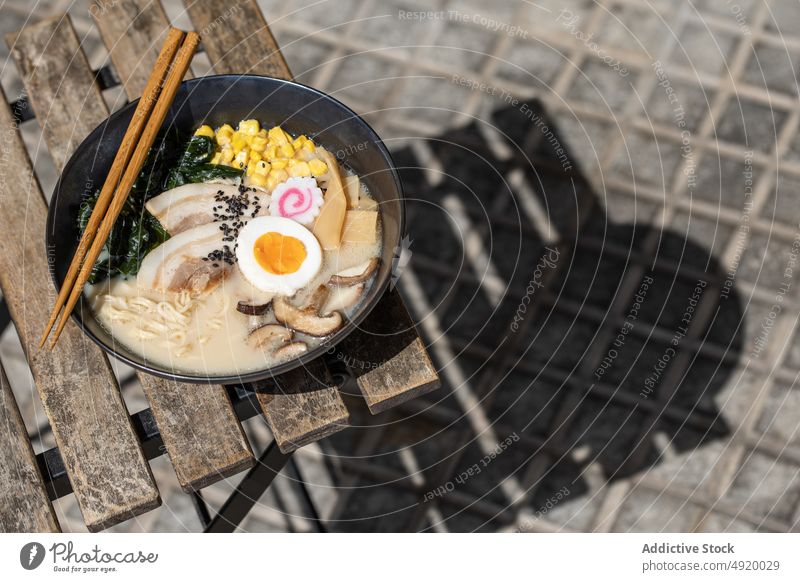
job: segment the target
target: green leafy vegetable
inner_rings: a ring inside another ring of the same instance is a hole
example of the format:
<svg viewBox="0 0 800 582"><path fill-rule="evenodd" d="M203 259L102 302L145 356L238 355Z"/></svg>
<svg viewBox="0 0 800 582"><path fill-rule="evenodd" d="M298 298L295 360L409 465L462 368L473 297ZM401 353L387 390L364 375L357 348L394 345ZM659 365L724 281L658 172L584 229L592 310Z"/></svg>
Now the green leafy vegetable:
<svg viewBox="0 0 800 582"><path fill-rule="evenodd" d="M194 136L185 141L185 146L175 129L160 134L149 152L141 171L133 185L130 194L90 275L89 282L93 284L117 275L132 276L137 274L146 255L170 237L157 220L145 208L146 201L162 192L187 183L205 182L216 179L232 179L240 177L243 172L227 166L209 164L216 148L213 139L206 136ZM99 189L81 203L78 214L78 224L80 231L84 231L99 196Z"/></svg>
<svg viewBox="0 0 800 582"><path fill-rule="evenodd" d="M216 179L234 179L242 176L242 171L228 166L209 164L215 150L214 140L207 136L193 136L188 142L177 166L170 171L166 184L166 190L188 183L207 182Z"/></svg>

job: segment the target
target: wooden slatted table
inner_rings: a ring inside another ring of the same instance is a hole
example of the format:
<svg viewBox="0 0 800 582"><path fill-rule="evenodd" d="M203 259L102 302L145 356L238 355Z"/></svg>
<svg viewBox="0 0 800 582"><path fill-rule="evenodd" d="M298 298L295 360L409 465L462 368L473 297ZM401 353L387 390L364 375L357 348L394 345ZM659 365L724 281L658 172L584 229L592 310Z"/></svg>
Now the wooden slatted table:
<svg viewBox="0 0 800 582"><path fill-rule="evenodd" d="M88 530L97 531L159 506L160 497L147 461L166 450L183 491L193 492L251 467L247 477L206 529L226 532L234 529L295 449L347 427L349 420L348 410L324 361L320 360L269 381L246 387L186 385L138 374L151 409L129 416L106 356L71 322L54 352L38 350L35 345L54 298L43 241L46 204L17 128L20 120L35 116L57 169L61 169L84 137L109 114L99 80L118 79L130 100L140 95L170 23L160 2L149 0L100 1L91 11L113 64L92 72L67 14L44 20L6 38L28 94L13 110L0 106L0 123L7 132L8 152L0 169L0 285L19 334L58 446L35 459L4 374L2 379L0 450L0 530L58 531L49 499L74 491ZM360 331L354 332L341 347L348 361L377 363L367 372L356 366L352 372L371 411L376 413L438 387L438 375L398 293L389 291ZM246 0L231 11L225 3L195 0L186 8L215 72L260 74L289 79L291 74L255 0ZM275 440L256 461L240 422L256 414L264 414ZM13 503L26 509L26 514L3 514L3 507Z"/></svg>

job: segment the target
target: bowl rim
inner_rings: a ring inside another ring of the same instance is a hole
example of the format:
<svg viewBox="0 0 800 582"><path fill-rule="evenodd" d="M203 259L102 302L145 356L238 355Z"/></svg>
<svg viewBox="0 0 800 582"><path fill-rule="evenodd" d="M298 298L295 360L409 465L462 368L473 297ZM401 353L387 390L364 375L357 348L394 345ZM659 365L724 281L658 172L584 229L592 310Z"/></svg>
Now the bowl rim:
<svg viewBox="0 0 800 582"><path fill-rule="evenodd" d="M170 371L148 363L139 362L118 351L112 346L101 340L84 322L81 313L86 300L83 294L70 315L86 335L105 352L135 369L164 379L193 384L212 384L243 385L276 377L323 357L355 331L383 298L392 279L391 267L387 277L375 281L374 293L369 301L362 303L341 329L328 338L323 343L297 358L266 368L254 370L239 374L228 374L209 376L191 374L180 371ZM373 144L388 163L388 169L397 189L399 208L397 239L394 243L395 254L405 233L405 196L402 183L394 160L384 142L370 124L349 107L334 97L318 89L295 81L262 75L248 74L218 74L184 80L178 90L187 89L191 95L192 87L210 79L234 81L245 79L260 81L266 80L314 94L317 98L329 101L342 110L364 127L371 136ZM138 97L107 117L84 138L65 164L53 189L54 194L60 191L64 174L71 172L77 161L77 153L86 142L97 138L96 134L101 133L109 122L132 110L140 102ZM54 243L55 203L48 205L45 238L46 250ZM48 261L50 275L57 293L61 290L53 261Z"/></svg>

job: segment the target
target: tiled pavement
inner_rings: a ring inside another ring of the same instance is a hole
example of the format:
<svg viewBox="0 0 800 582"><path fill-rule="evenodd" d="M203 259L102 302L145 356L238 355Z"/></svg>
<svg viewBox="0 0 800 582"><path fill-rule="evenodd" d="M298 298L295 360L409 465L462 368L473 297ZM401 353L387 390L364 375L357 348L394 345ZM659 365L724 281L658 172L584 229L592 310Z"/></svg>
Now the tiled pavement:
<svg viewBox="0 0 800 582"><path fill-rule="evenodd" d="M370 120L395 153L407 187L413 259L399 282L446 382L442 390L390 414L370 418L351 397L358 426L297 454L298 466L327 529L347 531L433 530L438 531L782 531L797 530L800 519L800 422L797 265L800 144L797 72L800 49L800 4L791 0L626 0L537 2L304 0L264 3L265 12L297 78L336 95ZM199 526L188 498L180 493L167 460L153 462L165 506L115 529L152 531L195 531ZM312 530L292 476L281 476L243 527L249 531ZM93 66L103 66L106 56L82 1L17 2L3 4L2 33L69 7ZM33 435L46 423L26 379L26 367L12 330L3 336L2 355ZM22 127L46 192L54 185L54 173L31 122ZM83 529L76 507L69 496L56 504L66 529ZM21 90L13 65L7 61L0 76L8 96ZM270 440L264 422L252 419L247 426L256 449ZM219 505L235 480L205 490L208 503ZM137 386L130 384L125 393L132 411L147 406ZM190 26L179 3L169 2L166 10L178 25ZM45 430L35 446L52 445Z"/></svg>

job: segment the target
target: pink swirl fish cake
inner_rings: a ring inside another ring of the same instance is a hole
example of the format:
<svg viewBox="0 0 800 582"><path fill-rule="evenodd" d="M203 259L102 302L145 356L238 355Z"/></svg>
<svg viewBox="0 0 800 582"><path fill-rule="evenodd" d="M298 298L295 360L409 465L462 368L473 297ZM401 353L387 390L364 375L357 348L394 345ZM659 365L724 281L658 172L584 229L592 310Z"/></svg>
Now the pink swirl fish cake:
<svg viewBox="0 0 800 582"><path fill-rule="evenodd" d="M304 225L311 225L319 214L323 201L323 194L316 181L313 177L292 177L275 187L271 195L269 210L271 216L287 218Z"/></svg>

